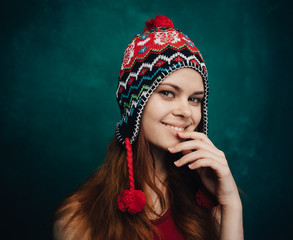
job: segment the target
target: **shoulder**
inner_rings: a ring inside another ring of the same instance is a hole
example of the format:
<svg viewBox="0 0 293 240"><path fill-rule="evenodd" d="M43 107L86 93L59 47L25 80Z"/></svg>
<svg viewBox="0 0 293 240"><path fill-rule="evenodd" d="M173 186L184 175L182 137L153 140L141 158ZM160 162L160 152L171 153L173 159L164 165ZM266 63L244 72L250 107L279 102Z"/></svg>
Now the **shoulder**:
<svg viewBox="0 0 293 240"><path fill-rule="evenodd" d="M72 197L68 199L67 199L61 207L57 210L56 215L56 219L53 226L53 230L54 240L89 240L89 232L86 227L86 222L85 224L86 219L79 214L78 214L80 210L80 204L76 199L75 201Z"/></svg>

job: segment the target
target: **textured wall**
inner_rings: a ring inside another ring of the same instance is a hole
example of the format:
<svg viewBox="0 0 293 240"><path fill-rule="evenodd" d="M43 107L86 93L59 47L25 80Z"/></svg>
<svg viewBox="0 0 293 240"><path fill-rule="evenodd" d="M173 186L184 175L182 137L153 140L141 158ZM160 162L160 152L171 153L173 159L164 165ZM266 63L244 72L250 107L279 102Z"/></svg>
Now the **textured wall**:
<svg viewBox="0 0 293 240"><path fill-rule="evenodd" d="M209 137L226 155L235 178L239 186L247 195L243 200L246 239L285 239L293 212L290 200L293 196L291 182L292 155L290 151L292 131L289 113L293 111L289 90L292 86L291 79L292 32L293 26L289 1L257 0L220 0L208 1L186 0L176 1L160 0L141 1L57 0L1 0L0 14L1 40L0 89L0 149L1 171L1 234L7 239L51 239L51 220L53 210L60 201L78 186L102 163L106 146L113 135L115 123L119 120L119 113L115 98L116 83L124 50L134 35L143 31L144 21L159 13L169 16L177 27L187 34L201 51L208 67L210 86L209 112L210 126Z"/></svg>

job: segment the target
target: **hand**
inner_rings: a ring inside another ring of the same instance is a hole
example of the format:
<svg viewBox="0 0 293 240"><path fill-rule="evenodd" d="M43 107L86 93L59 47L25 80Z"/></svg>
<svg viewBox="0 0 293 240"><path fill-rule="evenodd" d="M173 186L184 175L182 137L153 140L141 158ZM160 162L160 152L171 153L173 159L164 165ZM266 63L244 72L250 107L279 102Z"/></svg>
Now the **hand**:
<svg viewBox="0 0 293 240"><path fill-rule="evenodd" d="M237 187L229 167L224 153L215 147L215 146L211 141L204 133L194 132L178 132L178 137L182 139L188 140L177 144L173 147L169 148L170 153L175 153L182 152L183 156L178 160L173 163L178 167L180 167L187 164L190 169L197 171L204 185L217 199L220 205L225 206L234 206L240 202L240 199Z"/></svg>

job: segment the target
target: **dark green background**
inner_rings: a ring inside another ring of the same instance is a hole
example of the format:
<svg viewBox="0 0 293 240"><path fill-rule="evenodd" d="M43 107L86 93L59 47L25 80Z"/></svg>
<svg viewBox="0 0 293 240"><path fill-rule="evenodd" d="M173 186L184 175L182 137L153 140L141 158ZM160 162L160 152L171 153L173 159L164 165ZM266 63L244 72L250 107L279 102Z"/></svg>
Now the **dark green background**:
<svg viewBox="0 0 293 240"><path fill-rule="evenodd" d="M0 239L51 239L51 222L53 210L60 201L83 182L102 163L106 146L113 135L115 123L119 120L119 113L115 98L117 79L124 50L134 35L143 31L144 21L159 13L169 16L177 27L187 34L201 51L208 67L210 86L209 113L210 127L209 136L216 146L225 152L236 181L247 197L243 198L245 234L247 239L286 239L292 227L292 158L291 149L292 129L291 125L292 101L292 5L287 1L260 0L168 1L133 1L27 0L1 1L0 16L1 31L0 100L1 217Z"/></svg>

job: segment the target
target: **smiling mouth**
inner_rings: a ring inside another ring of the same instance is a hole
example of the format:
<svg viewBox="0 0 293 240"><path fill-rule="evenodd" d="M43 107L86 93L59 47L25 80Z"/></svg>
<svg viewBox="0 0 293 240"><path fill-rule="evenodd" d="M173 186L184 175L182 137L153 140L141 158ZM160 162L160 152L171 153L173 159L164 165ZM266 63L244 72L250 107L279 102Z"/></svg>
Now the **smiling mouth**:
<svg viewBox="0 0 293 240"><path fill-rule="evenodd" d="M170 128L178 132L183 131L188 127L178 127L174 126L164 123L163 123L166 127Z"/></svg>

